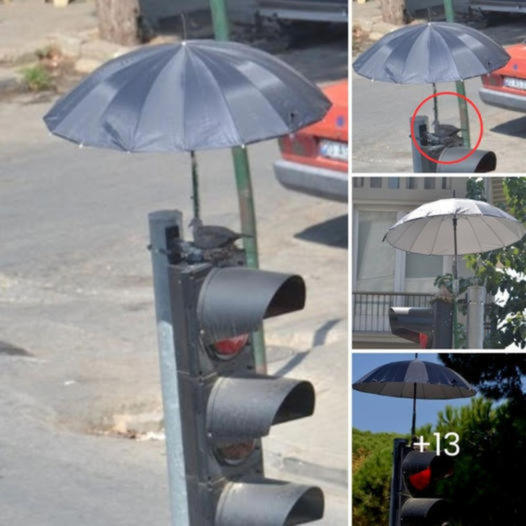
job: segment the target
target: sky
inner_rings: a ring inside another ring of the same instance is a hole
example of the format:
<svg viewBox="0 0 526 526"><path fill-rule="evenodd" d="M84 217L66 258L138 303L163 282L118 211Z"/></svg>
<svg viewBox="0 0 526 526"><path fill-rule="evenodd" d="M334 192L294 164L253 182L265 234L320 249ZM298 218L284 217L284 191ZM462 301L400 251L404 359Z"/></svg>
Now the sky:
<svg viewBox="0 0 526 526"><path fill-rule="evenodd" d="M403 398L395 398L364 393L352 389L352 426L362 430L367 430L375 432L386 432L409 433L411 428L412 400ZM414 353L387 353L376 352L372 353L352 353L352 379L353 383L369 372L381 365L396 361L410 360L414 358ZM444 409L448 405L456 407L470 404L471 398L444 400L417 400L416 411L416 427L429 423L435 424L438 412ZM442 364L436 353L419 353L419 359Z"/></svg>

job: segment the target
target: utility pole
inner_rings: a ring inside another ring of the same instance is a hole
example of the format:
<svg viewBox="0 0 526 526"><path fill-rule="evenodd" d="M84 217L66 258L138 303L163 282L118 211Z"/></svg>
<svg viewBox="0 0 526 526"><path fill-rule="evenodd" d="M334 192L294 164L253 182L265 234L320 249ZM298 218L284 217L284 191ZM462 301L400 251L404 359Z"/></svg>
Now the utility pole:
<svg viewBox="0 0 526 526"><path fill-rule="evenodd" d="M470 286L467 290L468 312L467 311L468 318L467 322L468 328L468 349L482 349L484 340L484 313L486 293L485 287L481 286Z"/></svg>
<svg viewBox="0 0 526 526"><path fill-rule="evenodd" d="M245 253L247 267L257 269L259 267L255 210L248 153L245 146L231 148L232 153L239 204L241 229L243 236L243 245ZM210 0L215 40L229 41L229 23L225 0ZM266 358L263 328L262 327L252 335L256 370L262 374L266 372Z"/></svg>
<svg viewBox="0 0 526 526"><path fill-rule="evenodd" d="M470 134L468 110L466 100L459 97L458 99L460 122L462 136L464 147L470 148ZM444 0L444 8L447 22L455 22L454 15L453 0ZM456 81L456 89L457 93L465 97L466 94L464 81Z"/></svg>

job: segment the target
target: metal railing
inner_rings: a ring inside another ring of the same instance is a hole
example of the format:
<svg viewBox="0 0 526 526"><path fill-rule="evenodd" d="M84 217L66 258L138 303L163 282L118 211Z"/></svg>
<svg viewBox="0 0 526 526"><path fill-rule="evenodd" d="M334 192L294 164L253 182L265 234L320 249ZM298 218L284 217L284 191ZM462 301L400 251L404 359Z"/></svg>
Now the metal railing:
<svg viewBox="0 0 526 526"><path fill-rule="evenodd" d="M353 319L352 332L359 332L384 333L390 333L389 315L389 309L391 306L414 307L430 307L430 301L436 296L432 294L422 293L386 292L353 292ZM495 303L486 303L486 307L484 328L485 336L488 336L490 329L490 319L493 314L495 307ZM467 301L464 299L459 299L459 305L462 306Z"/></svg>
<svg viewBox="0 0 526 526"><path fill-rule="evenodd" d="M426 293L386 292L377 292L365 291L363 292L353 292L353 332L375 332L377 333L390 332L389 315L389 308L393 306L412 307L429 307L434 295Z"/></svg>

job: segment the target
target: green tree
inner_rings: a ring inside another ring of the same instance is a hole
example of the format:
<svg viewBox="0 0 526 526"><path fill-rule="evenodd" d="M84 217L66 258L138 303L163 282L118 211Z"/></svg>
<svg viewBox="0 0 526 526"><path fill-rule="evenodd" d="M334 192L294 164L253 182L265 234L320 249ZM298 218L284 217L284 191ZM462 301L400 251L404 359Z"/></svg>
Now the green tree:
<svg viewBox="0 0 526 526"><path fill-rule="evenodd" d="M489 317L490 321L490 333L484 346L491 348L505 348L513 343L521 348L526 348L526 237L520 241L505 248L481 254L466 255L465 260L467 265L474 273L474 281L485 286L489 295L502 294L504 299L493 306ZM497 204L521 222L526 225L526 177L505 177L502 182L506 202ZM481 186L481 182L477 180L468 179L467 198L485 199Z"/></svg>
<svg viewBox="0 0 526 526"><path fill-rule="evenodd" d="M459 408L448 407L438 414L437 423L434 427L426 426L417 430L417 435L422 435L435 449L435 438L432 432L440 432L443 436L452 430L460 435L460 453L454 460L454 475L438 484L437 493L455 502L458 513L459 524L463 526L523 526L526 515L526 500L524 496L524 474L526 470L526 407L525 402L512 400L495 407L490 400L476 398L467 406ZM390 483L392 464L392 437L389 445L379 440L353 474L353 523L363 526L383 526L388 524L388 514ZM353 437L358 433L353 429Z"/></svg>
<svg viewBox="0 0 526 526"><path fill-rule="evenodd" d="M526 395L523 388L523 379L526 374L526 355L519 353L504 353L500 354L492 353L463 354L452 353L438 355L444 364L462 375L471 383L477 387L479 392L489 398L496 400L507 398L519 402L525 399Z"/></svg>

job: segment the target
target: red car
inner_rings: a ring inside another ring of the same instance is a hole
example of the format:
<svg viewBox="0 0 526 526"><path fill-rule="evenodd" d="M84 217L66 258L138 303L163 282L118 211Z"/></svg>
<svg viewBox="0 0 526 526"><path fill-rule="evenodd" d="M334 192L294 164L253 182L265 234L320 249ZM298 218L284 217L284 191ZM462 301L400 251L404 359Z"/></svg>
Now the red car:
<svg viewBox="0 0 526 526"><path fill-rule="evenodd" d="M322 89L334 105L322 120L299 131L294 134L280 138L279 143L283 159L275 162L274 167L275 174L279 182L288 189L336 201L347 202L348 196L348 84L346 80Z"/></svg>
<svg viewBox="0 0 526 526"><path fill-rule="evenodd" d="M506 48L511 57L510 61L502 68L482 77L483 86L480 90L480 97L486 103L495 106L516 111L526 112L526 41Z"/></svg>

